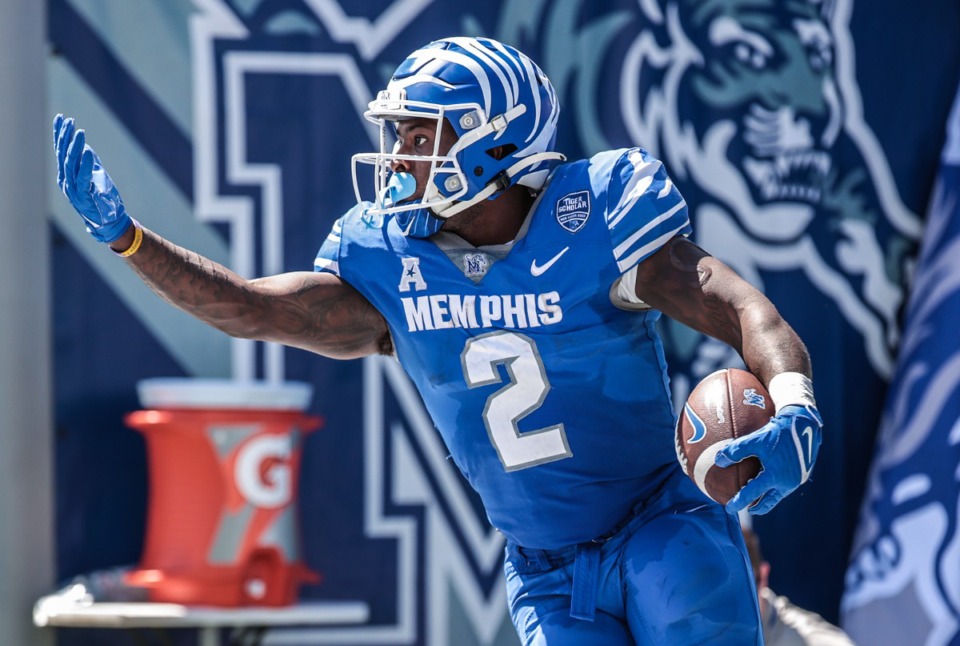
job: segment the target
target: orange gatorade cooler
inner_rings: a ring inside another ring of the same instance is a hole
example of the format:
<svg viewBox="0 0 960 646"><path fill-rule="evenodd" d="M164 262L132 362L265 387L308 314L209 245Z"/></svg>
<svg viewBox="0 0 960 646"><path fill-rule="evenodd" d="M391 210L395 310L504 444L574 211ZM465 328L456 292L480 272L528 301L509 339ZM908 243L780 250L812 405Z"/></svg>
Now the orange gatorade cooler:
<svg viewBox="0 0 960 646"><path fill-rule="evenodd" d="M281 606L295 602L299 584L319 580L300 561L296 499L302 436L322 425L320 418L303 414L313 391L308 384L286 382L278 384L195 379L150 379L137 384L142 409L125 416L127 425L141 432L146 439L149 471L149 502L144 550L138 568L127 573L125 584L147 589L149 601L212 606Z"/></svg>

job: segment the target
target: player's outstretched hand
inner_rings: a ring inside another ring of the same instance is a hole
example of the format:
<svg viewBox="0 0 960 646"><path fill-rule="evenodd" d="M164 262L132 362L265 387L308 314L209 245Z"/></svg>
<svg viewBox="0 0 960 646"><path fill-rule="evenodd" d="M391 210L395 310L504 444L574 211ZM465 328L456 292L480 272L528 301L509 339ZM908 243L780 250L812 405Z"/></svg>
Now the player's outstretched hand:
<svg viewBox="0 0 960 646"><path fill-rule="evenodd" d="M808 479L816 459L822 438L822 418L814 406L789 405L782 408L779 414L760 430L732 442L717 454L715 463L723 468L751 456L756 456L763 467L759 475L745 485L726 505L727 512L735 513L745 508L752 514L764 514L770 511L785 497Z"/></svg>
<svg viewBox="0 0 960 646"><path fill-rule="evenodd" d="M58 113L53 122L53 132L58 171L57 176L58 186L86 223L88 232L101 242L109 243L121 237L133 223L126 211L118 192L93 149L85 143L84 130L77 130L73 119Z"/></svg>

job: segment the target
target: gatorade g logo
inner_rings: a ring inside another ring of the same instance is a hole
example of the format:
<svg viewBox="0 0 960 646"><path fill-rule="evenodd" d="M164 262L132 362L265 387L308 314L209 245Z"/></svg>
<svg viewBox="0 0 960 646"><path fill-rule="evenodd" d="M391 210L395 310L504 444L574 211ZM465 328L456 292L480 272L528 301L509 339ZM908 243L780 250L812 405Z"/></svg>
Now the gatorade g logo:
<svg viewBox="0 0 960 646"><path fill-rule="evenodd" d="M246 501L259 508L278 508L287 505L291 500L292 492L291 443L289 437L278 435L261 435L252 439L239 448L234 467L234 478L237 489Z"/></svg>
<svg viewBox="0 0 960 646"><path fill-rule="evenodd" d="M292 428L289 433L266 433L261 423L211 425L207 431L221 465L222 483L226 490L220 516L206 556L211 565L235 564L246 557L254 545L271 545L277 547L286 561L291 562L299 558L294 537L294 498L296 494L300 439L304 431L302 427ZM316 424L305 417L304 421L311 427Z"/></svg>

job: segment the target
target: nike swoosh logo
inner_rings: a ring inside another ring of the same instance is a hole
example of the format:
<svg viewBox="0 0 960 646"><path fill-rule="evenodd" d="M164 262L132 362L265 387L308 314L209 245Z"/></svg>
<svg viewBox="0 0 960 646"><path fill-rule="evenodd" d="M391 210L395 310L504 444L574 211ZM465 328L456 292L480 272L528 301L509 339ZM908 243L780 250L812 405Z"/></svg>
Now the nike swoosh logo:
<svg viewBox="0 0 960 646"><path fill-rule="evenodd" d="M536 259L532 260L530 268L531 274L536 277L541 275L545 272L565 254L570 248L566 247L545 263L542 265L538 265Z"/></svg>

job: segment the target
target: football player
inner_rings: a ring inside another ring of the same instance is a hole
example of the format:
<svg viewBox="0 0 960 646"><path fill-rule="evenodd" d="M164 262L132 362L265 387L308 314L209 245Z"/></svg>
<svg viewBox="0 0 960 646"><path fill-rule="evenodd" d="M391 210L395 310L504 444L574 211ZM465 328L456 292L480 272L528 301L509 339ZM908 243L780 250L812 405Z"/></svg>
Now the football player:
<svg viewBox="0 0 960 646"><path fill-rule="evenodd" d="M505 567L511 616L524 644L756 644L762 639L751 570L735 512L751 504L754 513L765 513L806 480L817 454L822 428L813 398L809 356L802 342L764 296L691 241L686 205L660 162L640 148L609 151L569 164L554 148L559 109L554 87L535 63L512 47L484 38L447 38L410 53L365 115L381 128L381 150L353 158L357 193L367 175L372 194L338 220L316 256L315 270L248 280L149 231L129 216L112 182L73 120L58 116L54 124L59 184L96 238L110 245L161 297L231 335L286 344L340 359L379 353L396 356L417 387L457 466L481 496L490 521L507 539ZM674 412L662 349L654 324L662 313L731 345L770 391L778 413L762 431L729 445L716 460L722 466L757 455L764 470L723 508L706 499L680 469L673 447Z"/></svg>

